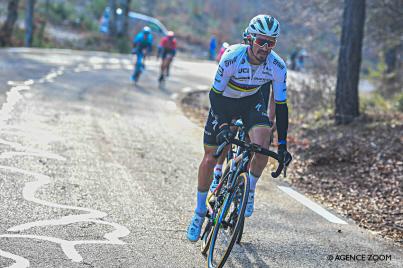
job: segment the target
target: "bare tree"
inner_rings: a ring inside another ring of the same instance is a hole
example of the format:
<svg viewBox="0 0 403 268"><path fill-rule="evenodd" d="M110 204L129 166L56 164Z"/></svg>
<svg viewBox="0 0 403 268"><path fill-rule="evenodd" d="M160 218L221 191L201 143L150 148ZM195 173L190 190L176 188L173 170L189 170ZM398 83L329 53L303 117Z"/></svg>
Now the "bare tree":
<svg viewBox="0 0 403 268"><path fill-rule="evenodd" d="M32 46L33 36L35 28L34 19L34 12L35 0L26 0L25 7L25 45L26 47L30 47Z"/></svg>
<svg viewBox="0 0 403 268"><path fill-rule="evenodd" d="M9 0L8 5L8 10L7 17L0 31L0 46L7 46L11 44L11 38L13 31L14 25L18 17L18 8L19 0Z"/></svg>
<svg viewBox="0 0 403 268"><path fill-rule="evenodd" d="M128 32L129 19L129 15L131 0L124 0L122 1L123 9L124 19L122 35L127 36Z"/></svg>
<svg viewBox="0 0 403 268"><path fill-rule="evenodd" d="M358 84L361 61L362 42L363 38L365 17L365 0L345 0L344 5L342 29L341 42L339 54L337 79L336 88L336 103L335 116L336 124L346 124L351 122L355 117L359 116Z"/></svg>
<svg viewBox="0 0 403 268"><path fill-rule="evenodd" d="M50 0L44 0L45 2L45 9L40 12L38 22L39 22L37 38L38 40L38 45L41 46L44 38L45 30L47 22L49 16L49 12Z"/></svg>
<svg viewBox="0 0 403 268"><path fill-rule="evenodd" d="M401 92L402 72L403 74L402 66L400 58L403 50L403 10L399 8L403 4L402 0L385 0L381 1L373 0L368 0L368 13L366 25L367 34L366 35L366 44L372 49L377 51L381 50L382 59L386 65L384 72L381 77L381 82L378 91L385 97L390 97L397 93Z"/></svg>
<svg viewBox="0 0 403 268"><path fill-rule="evenodd" d="M156 1L154 0L147 0L145 3L145 5L146 11L148 15L152 16L156 15L154 13L156 6Z"/></svg>

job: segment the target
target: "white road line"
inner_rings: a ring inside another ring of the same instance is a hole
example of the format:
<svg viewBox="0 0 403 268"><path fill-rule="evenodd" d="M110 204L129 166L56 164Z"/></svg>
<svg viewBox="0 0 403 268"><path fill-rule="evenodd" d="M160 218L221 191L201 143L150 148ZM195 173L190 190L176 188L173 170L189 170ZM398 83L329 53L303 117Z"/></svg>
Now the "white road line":
<svg viewBox="0 0 403 268"><path fill-rule="evenodd" d="M119 59L117 58L109 58L109 63L114 64L119 64Z"/></svg>
<svg viewBox="0 0 403 268"><path fill-rule="evenodd" d="M176 107L176 103L172 101L167 101L166 104L166 108L168 108L170 110L175 110L177 106Z"/></svg>
<svg viewBox="0 0 403 268"><path fill-rule="evenodd" d="M181 92L186 93L191 91L191 87L186 87L181 90L183 91Z"/></svg>
<svg viewBox="0 0 403 268"><path fill-rule="evenodd" d="M290 188L291 187L278 186L279 189L286 193L299 202L324 218L333 223L340 224L346 224L348 223L335 216L314 202L310 200L301 194Z"/></svg>
<svg viewBox="0 0 403 268"><path fill-rule="evenodd" d="M104 234L104 240L76 240L70 241L48 236L14 234L0 234L0 238L13 238L38 239L58 243L68 258L75 262L81 262L83 259L75 247L84 244L115 244L122 245L126 243L119 238L127 236L130 232L126 227L117 223L100 220L108 215L107 213L93 209L59 204L39 199L35 197L37 191L43 186L51 182L50 177L43 174L33 172L13 167L0 165L0 170L5 170L11 172L18 173L34 177L36 181L27 182L22 190L24 199L38 204L56 208L80 211L82 213L64 216L56 219L43 220L25 223L8 228L7 232L21 232L36 227L62 225L66 225L81 222L92 222L98 224L113 226L114 230ZM30 90L30 85L34 84L34 80L28 80L23 82L9 81L7 83L13 87L7 93L7 98L0 110L0 130L6 127L8 119L10 119L15 106L23 97L19 91ZM51 158L63 161L67 159L59 155L39 150L26 148L16 143L0 139L0 143L8 145L12 147L22 149L22 152L5 152L1 153L0 158L11 158L17 156L33 156ZM15 255L5 251L0 250L0 256L13 259L16 262L8 268L22 268L29 267L29 261L21 256ZM58 76L63 74L64 68L62 67L57 70L51 72L41 79L41 81L51 81ZM74 71L89 69L90 68L81 64Z"/></svg>
<svg viewBox="0 0 403 268"><path fill-rule="evenodd" d="M83 259L75 247L76 245L87 244L115 244L122 245L126 243L119 238L127 236L130 232L127 228L117 223L104 221L99 219L106 217L108 213L88 208L63 205L42 200L35 197L36 192L43 186L51 182L50 177L42 174L7 166L0 165L0 169L31 176L37 179L36 181L28 182L25 185L23 189L23 197L28 201L47 206L64 209L77 210L88 213L84 214L76 214L64 216L58 219L43 220L21 224L17 226L12 227L7 230L9 232L20 232L35 227L61 225L66 225L81 222L92 222L100 224L107 225L114 227L114 230L104 235L105 240L72 240L68 241L50 236L31 235L11 234L0 234L0 238L4 237L13 238L24 238L45 240L60 244L61 248L68 258L75 262L81 262Z"/></svg>
<svg viewBox="0 0 403 268"><path fill-rule="evenodd" d="M12 265L5 268L24 268L29 267L30 263L29 260L26 259L20 256L16 255L13 254L5 251L0 250L0 256L2 256L6 258L12 259L16 262Z"/></svg>
<svg viewBox="0 0 403 268"><path fill-rule="evenodd" d="M4 152L0 154L0 159L12 158L16 156L32 156L50 158L63 161L67 160L65 158L55 154L43 152L38 153L34 152Z"/></svg>
<svg viewBox="0 0 403 268"><path fill-rule="evenodd" d="M11 114L14 109L14 108L17 103L22 97L22 95L18 92L25 90L29 90L30 88L31 87L25 85L21 85L19 86L15 86L10 89L11 90L7 92L7 99L5 103L4 102L0 110L0 129L2 129L5 125L7 121L11 118Z"/></svg>
<svg viewBox="0 0 403 268"><path fill-rule="evenodd" d="M174 100L177 99L178 95L177 93L174 93L169 97Z"/></svg>
<svg viewBox="0 0 403 268"><path fill-rule="evenodd" d="M209 88L209 86L203 85L198 85L195 87L199 90L208 90Z"/></svg>

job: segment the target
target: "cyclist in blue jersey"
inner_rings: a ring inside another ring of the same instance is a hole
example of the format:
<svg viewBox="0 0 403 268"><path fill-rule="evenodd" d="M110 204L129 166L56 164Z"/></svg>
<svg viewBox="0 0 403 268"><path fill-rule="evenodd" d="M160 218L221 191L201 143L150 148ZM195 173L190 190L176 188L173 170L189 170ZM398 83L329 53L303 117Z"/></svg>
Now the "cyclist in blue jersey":
<svg viewBox="0 0 403 268"><path fill-rule="evenodd" d="M151 29L147 26L145 26L133 39L133 45L132 54L136 54L136 58L137 57L135 66L134 71L131 78L133 82L134 81L137 82L140 75L145 66L144 64L144 60L147 54L151 53L152 49L153 37L151 31Z"/></svg>
<svg viewBox="0 0 403 268"><path fill-rule="evenodd" d="M197 204L192 218L187 230L187 238L193 242L198 240L207 211L206 200L212 177L214 167L217 161L213 156L218 145L232 140L234 134L230 131L229 122L234 118L241 118L252 143L257 144L267 149L269 145L269 138L272 130L270 121L267 112L267 107L260 91L260 86L271 81L273 85L273 94L275 102L275 113L279 147L278 148L279 162L286 165L291 161L291 156L287 150L288 113L287 100L287 89L286 85L287 69L285 63L278 54L273 51L280 32L280 24L274 17L267 15L258 15L251 20L248 27L248 44L238 44L229 47L221 58L209 96L211 106L204 130L204 155L199 167L198 178ZM254 200L256 184L268 162L268 157L260 154L254 154L249 169L250 190L244 217L250 217L254 210Z"/></svg>

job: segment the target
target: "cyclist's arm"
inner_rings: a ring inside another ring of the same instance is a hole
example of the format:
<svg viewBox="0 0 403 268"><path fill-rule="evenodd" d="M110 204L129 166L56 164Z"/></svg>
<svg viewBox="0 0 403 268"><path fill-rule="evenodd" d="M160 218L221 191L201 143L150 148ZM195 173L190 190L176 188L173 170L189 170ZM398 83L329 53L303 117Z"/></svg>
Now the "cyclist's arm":
<svg viewBox="0 0 403 268"><path fill-rule="evenodd" d="M271 90L270 95L268 107L268 109L267 111L270 122L274 122L275 120L275 106L274 95L273 90ZM276 130L276 125L273 125L273 131Z"/></svg>
<svg viewBox="0 0 403 268"><path fill-rule="evenodd" d="M287 94L287 89L286 85L287 69L284 63L281 65L274 65L274 74L273 89L275 105L276 127L277 127L278 137L279 144L286 144L288 127L288 117Z"/></svg>
<svg viewBox="0 0 403 268"><path fill-rule="evenodd" d="M175 56L176 55L177 43L175 38L173 41L173 47L172 48L173 52L173 56Z"/></svg>
<svg viewBox="0 0 403 268"><path fill-rule="evenodd" d="M225 67L224 60L222 58L218 67L213 84L210 91L209 96L211 108L216 117L219 126L230 123L231 118L226 117L225 107L229 106L229 98L222 95L225 89L232 74L231 66Z"/></svg>
<svg viewBox="0 0 403 268"><path fill-rule="evenodd" d="M141 39L141 38L140 34L138 34L134 36L132 42L133 48L136 48L138 45Z"/></svg>

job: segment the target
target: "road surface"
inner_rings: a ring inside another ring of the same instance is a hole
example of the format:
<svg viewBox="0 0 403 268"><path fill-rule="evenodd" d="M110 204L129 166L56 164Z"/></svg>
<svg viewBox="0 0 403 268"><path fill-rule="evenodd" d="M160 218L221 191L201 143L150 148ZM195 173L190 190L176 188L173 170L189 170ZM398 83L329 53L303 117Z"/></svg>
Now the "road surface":
<svg viewBox="0 0 403 268"><path fill-rule="evenodd" d="M208 88L215 71L215 63L175 60L171 76L163 88L158 88L158 62L151 60L146 63L146 70L137 88L130 82L131 60L129 56L94 52L80 52L63 50L2 49L0 55L0 267L205 267L205 259L199 252L200 243L189 243L184 235L195 204L197 167L202 156L202 129L185 118L177 104L178 97L185 91ZM402 248L358 227L350 220L344 219L330 211L330 216L305 200L280 181L264 176L258 184L255 213L246 223L242 246L236 246L225 267L402 267Z"/></svg>

